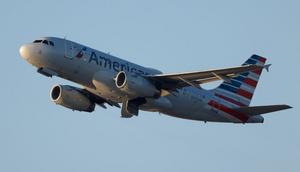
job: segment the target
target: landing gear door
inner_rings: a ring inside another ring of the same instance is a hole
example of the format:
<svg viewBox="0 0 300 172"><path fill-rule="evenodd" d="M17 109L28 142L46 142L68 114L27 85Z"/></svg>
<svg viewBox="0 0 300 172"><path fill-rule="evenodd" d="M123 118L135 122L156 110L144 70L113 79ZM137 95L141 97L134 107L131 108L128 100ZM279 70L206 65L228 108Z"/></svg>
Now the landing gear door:
<svg viewBox="0 0 300 172"><path fill-rule="evenodd" d="M64 41L65 47L65 56L64 54L65 58L67 58L72 59L74 56L74 50L73 43L70 41L66 40Z"/></svg>

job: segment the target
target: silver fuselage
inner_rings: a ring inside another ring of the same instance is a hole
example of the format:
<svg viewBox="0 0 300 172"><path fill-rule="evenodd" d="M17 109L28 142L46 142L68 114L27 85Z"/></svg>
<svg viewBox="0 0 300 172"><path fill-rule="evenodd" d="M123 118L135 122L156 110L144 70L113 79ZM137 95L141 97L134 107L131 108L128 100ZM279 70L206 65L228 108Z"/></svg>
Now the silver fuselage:
<svg viewBox="0 0 300 172"><path fill-rule="evenodd" d="M53 73L55 75L82 85L91 92L106 99L121 103L125 97L124 96L115 85L114 78L120 70L130 73L137 73L143 75L150 75L163 73L158 70L141 66L130 62L88 47L65 39L50 37L45 37L40 39L43 40L45 39L53 42L54 46L47 45L42 43L31 43L23 45L20 49L20 53L23 58L31 64L38 68L42 68ZM189 119L205 121L226 122L233 122L240 123L241 121L226 114L215 110L207 104L208 102L213 96L212 92L206 90L193 87L185 87L173 93L157 99L149 99L147 104L141 106L141 110L158 112L172 116ZM109 79L99 83L95 79L96 75L99 71ZM95 84L99 84L96 88Z"/></svg>

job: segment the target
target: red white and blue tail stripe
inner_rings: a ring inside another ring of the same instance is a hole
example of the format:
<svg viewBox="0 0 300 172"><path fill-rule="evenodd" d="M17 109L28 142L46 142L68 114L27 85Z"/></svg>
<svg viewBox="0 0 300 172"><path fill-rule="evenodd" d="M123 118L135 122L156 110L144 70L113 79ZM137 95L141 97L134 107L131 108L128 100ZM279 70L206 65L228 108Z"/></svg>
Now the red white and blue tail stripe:
<svg viewBox="0 0 300 172"><path fill-rule="evenodd" d="M214 90L214 95L218 101L219 102L224 102L224 105L231 108L234 107L240 107L249 106L259 79L262 71L264 69L258 69L258 70L246 72L239 75L233 78L228 81L224 81L221 85ZM253 55L242 65L253 64L260 65L264 65L266 61L266 58L257 55Z"/></svg>
<svg viewBox="0 0 300 172"><path fill-rule="evenodd" d="M234 110L241 107L245 107L249 106L252 98L263 68L256 70L242 73L239 75L233 78L228 81L224 81L220 86L213 90L214 97L208 102L208 105L227 114L230 119L235 120L237 119L245 124L249 119L251 117L236 110ZM252 64L259 65L263 66L266 62L266 58L257 55L253 55L242 65Z"/></svg>

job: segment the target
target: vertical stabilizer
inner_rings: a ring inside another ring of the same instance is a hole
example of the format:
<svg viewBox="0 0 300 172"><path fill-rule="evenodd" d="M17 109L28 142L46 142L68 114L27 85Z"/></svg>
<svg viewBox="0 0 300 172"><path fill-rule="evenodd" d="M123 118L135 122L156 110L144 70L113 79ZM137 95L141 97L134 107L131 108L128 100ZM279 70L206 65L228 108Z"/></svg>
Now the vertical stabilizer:
<svg viewBox="0 0 300 172"><path fill-rule="evenodd" d="M260 76L262 72L263 68L261 69L260 69L243 73L227 81L224 81L220 86L215 89L214 88L214 93L217 99L218 99L223 102L225 102L227 106L232 107L242 107L249 106L254 93L256 87L258 83ZM256 55L252 55L243 65L249 64L264 65L266 61L266 58Z"/></svg>

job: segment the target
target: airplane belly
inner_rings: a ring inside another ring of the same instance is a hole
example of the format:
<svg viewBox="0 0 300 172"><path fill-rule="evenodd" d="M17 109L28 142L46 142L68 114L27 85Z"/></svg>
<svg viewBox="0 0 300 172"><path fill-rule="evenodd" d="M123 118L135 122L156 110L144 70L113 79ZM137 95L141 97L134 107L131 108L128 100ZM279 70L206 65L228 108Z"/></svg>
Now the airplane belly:
<svg viewBox="0 0 300 172"><path fill-rule="evenodd" d="M156 112L158 112L162 110L169 110L173 108L173 106L171 102L165 97L161 97L157 98L146 98L146 102L148 103L142 105L140 108L141 108L141 110Z"/></svg>
<svg viewBox="0 0 300 172"><path fill-rule="evenodd" d="M220 122L230 122L229 120L222 115L219 114L213 111L211 111L211 109L207 107L207 103L198 101L194 101L188 98L177 98L173 96L172 98L170 95L169 99L172 104L172 108L170 109L165 109L160 111L160 112L170 116L186 119L203 121Z"/></svg>
<svg viewBox="0 0 300 172"><path fill-rule="evenodd" d="M99 70L101 71L96 72L93 77L92 82L96 89L99 94L100 92L101 96L102 96L112 100L117 100L121 99L122 95L116 86L114 80L115 74L111 72L103 70Z"/></svg>

